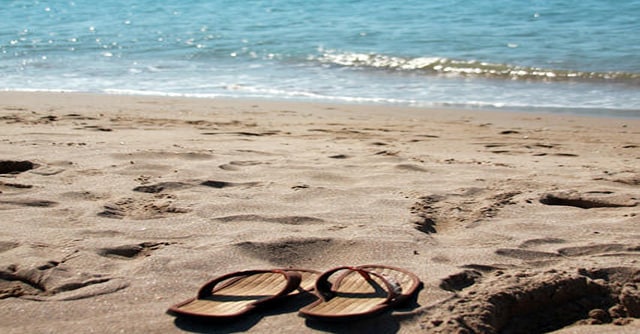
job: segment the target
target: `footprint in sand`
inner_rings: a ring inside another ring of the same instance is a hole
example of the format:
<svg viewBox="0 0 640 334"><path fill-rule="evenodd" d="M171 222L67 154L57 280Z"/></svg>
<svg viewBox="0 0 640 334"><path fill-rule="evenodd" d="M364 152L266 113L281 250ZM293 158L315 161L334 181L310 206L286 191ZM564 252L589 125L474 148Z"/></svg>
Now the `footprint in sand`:
<svg viewBox="0 0 640 334"><path fill-rule="evenodd" d="M162 182L157 184L139 186L134 188L133 191L147 193L158 193L162 192L166 190L177 190L192 187L192 185L188 183L182 182Z"/></svg>
<svg viewBox="0 0 640 334"><path fill-rule="evenodd" d="M223 181L208 180L203 182L199 183L199 185L215 188L220 189L230 187L250 187L257 186L261 184L260 182L241 182L239 183Z"/></svg>
<svg viewBox="0 0 640 334"><path fill-rule="evenodd" d="M93 274L79 271L63 262L51 260L34 266L25 266L14 264L0 268L0 299L15 297L34 300L71 300L87 298L110 293L126 288L128 284L124 279L114 278L107 275Z"/></svg>
<svg viewBox="0 0 640 334"><path fill-rule="evenodd" d="M21 173L35 168L39 166L30 161L22 161L4 160L0 160L0 174L16 174Z"/></svg>
<svg viewBox="0 0 640 334"><path fill-rule="evenodd" d="M90 116L83 115L75 113L71 113L63 116L64 119L76 120L77 121L98 120L99 120L99 118Z"/></svg>
<svg viewBox="0 0 640 334"><path fill-rule="evenodd" d="M159 193L163 192L167 190L179 190L189 188L196 186L204 186L219 189L231 187L249 187L256 186L260 184L259 182L245 182L239 183L223 181L211 180L206 181L182 182L162 182L154 184L135 187L132 191L147 193Z"/></svg>
<svg viewBox="0 0 640 334"><path fill-rule="evenodd" d="M598 177L593 180L605 180L622 184L632 186L636 186L640 185L640 173L634 171L630 171L612 172L605 171L606 177Z"/></svg>
<svg viewBox="0 0 640 334"><path fill-rule="evenodd" d="M254 166L262 164L262 162L256 161L232 161L228 163L220 165L219 168L224 170L231 171L236 171L241 170L243 166L244 167Z"/></svg>
<svg viewBox="0 0 640 334"><path fill-rule="evenodd" d="M505 135L516 134L520 134L520 132L516 130L506 130L502 131L498 134Z"/></svg>
<svg viewBox="0 0 640 334"><path fill-rule="evenodd" d="M608 191L599 191L581 192L570 190L572 191L557 192L547 193L543 194L539 201L543 204L553 206L571 206L584 209L601 208L633 207L638 205L638 198L628 195L617 195Z"/></svg>
<svg viewBox="0 0 640 334"><path fill-rule="evenodd" d="M98 255L111 258L122 259L133 259L141 257L149 256L151 252L172 244L173 243L167 242L144 242L139 244L125 245L118 246L112 247L102 248L97 251Z"/></svg>
<svg viewBox="0 0 640 334"><path fill-rule="evenodd" d="M43 200L21 199L17 199L15 200L0 200L0 209L9 209L16 206L23 207L39 207L46 208L55 206L59 203L53 201Z"/></svg>
<svg viewBox="0 0 640 334"><path fill-rule="evenodd" d="M203 135L234 135L246 137L254 137L269 136L278 134L281 132L276 130L276 131L253 132L245 131L222 132L206 132L200 133Z"/></svg>
<svg viewBox="0 0 640 334"><path fill-rule="evenodd" d="M75 129L80 130L84 129L94 131L106 132L110 132L114 130L108 127L97 125L86 125L84 126L79 128L75 128Z"/></svg>
<svg viewBox="0 0 640 334"><path fill-rule="evenodd" d="M330 238L290 238L271 242L242 242L234 244L234 247L251 257L258 259L267 261L273 265L282 266L301 266L311 264L318 265L317 261L327 255L337 252L342 248L348 246L343 243Z"/></svg>
<svg viewBox="0 0 640 334"><path fill-rule="evenodd" d="M550 244L558 244L567 242L564 239L549 237L547 238L542 238L530 239L523 242L517 247L522 248L529 248L534 247L539 245Z"/></svg>
<svg viewBox="0 0 640 334"><path fill-rule="evenodd" d="M106 193L97 193L89 191L74 191L70 192L67 192L62 194L63 197L76 201L78 200L95 201L108 198L110 194Z"/></svg>
<svg viewBox="0 0 640 334"><path fill-rule="evenodd" d="M468 188L461 189L456 193L441 195L430 195L421 197L411 208L411 212L414 216L413 222L417 230L426 233L435 233L439 230L455 227L467 227L474 223L495 217L503 207L510 205L515 204L514 197L520 194L520 191L508 191L497 193L481 188Z"/></svg>
<svg viewBox="0 0 640 334"><path fill-rule="evenodd" d="M321 223L325 221L319 218L304 216L291 216L269 217L258 215L247 214L249 215L238 215L219 217L213 219L215 220L225 222L262 222L275 223L289 225L298 225L314 223Z"/></svg>
<svg viewBox="0 0 640 334"><path fill-rule="evenodd" d="M150 219L163 218L173 214L178 214L190 212L190 209L175 206L171 199L147 199L123 198L115 202L106 204L103 207L104 210L98 213L98 216L115 219L121 219L128 218L136 220L145 220Z"/></svg>
<svg viewBox="0 0 640 334"><path fill-rule="evenodd" d="M496 254L499 255L513 258L528 261L532 261L554 259L560 257L560 255L556 253L548 252L536 251L519 249L515 248L500 248L495 251Z"/></svg>
<svg viewBox="0 0 640 334"><path fill-rule="evenodd" d="M411 164L399 164L394 167L402 171L415 172L428 172L428 170L427 169L417 165Z"/></svg>
<svg viewBox="0 0 640 334"><path fill-rule="evenodd" d="M628 254L634 256L638 256L640 251L640 245L633 246L620 244L597 244L595 245L582 246L562 248L558 250L558 253L564 256L569 256L573 257L580 256L585 256L598 255L605 256L614 254L618 256Z"/></svg>
<svg viewBox="0 0 640 334"><path fill-rule="evenodd" d="M18 191L24 189L30 189L34 187L32 185L16 183L4 182L0 181L0 193L6 192L9 191L16 190Z"/></svg>
<svg viewBox="0 0 640 334"><path fill-rule="evenodd" d="M470 269L474 271L478 271L486 274L487 273L493 272L501 270L502 271L503 271L509 268L506 266L479 264L467 264L460 267L466 269Z"/></svg>
<svg viewBox="0 0 640 334"><path fill-rule="evenodd" d="M459 273L451 275L446 278L441 280L439 287L444 290L451 291L460 291L468 287L473 285L482 277L481 273L475 270L466 270Z"/></svg>

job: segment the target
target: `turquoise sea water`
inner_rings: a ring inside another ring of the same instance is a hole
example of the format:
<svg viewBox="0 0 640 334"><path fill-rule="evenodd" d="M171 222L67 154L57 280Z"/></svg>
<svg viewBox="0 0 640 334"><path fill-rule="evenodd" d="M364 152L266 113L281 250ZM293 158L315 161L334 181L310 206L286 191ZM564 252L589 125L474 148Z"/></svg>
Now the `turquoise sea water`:
<svg viewBox="0 0 640 334"><path fill-rule="evenodd" d="M17 0L3 2L0 11L0 90L42 90L211 97L243 97L361 103L384 103L419 106L451 106L469 108L501 108L640 117L640 1L632 0L490 0L467 1L461 0L420 1L356 0L303 1L299 0L244 1L218 0L154 0L50 1Z"/></svg>

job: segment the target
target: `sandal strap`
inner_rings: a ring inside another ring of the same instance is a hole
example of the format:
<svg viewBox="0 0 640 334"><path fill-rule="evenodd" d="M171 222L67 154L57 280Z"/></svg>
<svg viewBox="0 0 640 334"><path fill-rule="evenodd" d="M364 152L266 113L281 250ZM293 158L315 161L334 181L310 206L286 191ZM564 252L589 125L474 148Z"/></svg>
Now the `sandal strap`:
<svg viewBox="0 0 640 334"><path fill-rule="evenodd" d="M381 280L384 284L384 287L387 293L387 298L384 303L392 302L401 292L401 288L397 282L390 281L389 277L360 267L346 266L340 266L342 267L337 267L325 272L320 276L318 278L316 282L316 291L323 300L326 301L334 297L336 293L333 288L337 283L338 287L341 280L340 277L334 285L328 279L337 272L345 270L359 273L366 281L372 281L371 276L375 276Z"/></svg>
<svg viewBox="0 0 640 334"><path fill-rule="evenodd" d="M381 270L385 270L389 272L388 274L382 273L385 276L392 282L398 286L399 292L392 302L392 305L398 305L405 302L415 295L418 290L422 288L423 284L415 274L405 269L397 267L375 264L367 264L358 266L366 270L379 272Z"/></svg>

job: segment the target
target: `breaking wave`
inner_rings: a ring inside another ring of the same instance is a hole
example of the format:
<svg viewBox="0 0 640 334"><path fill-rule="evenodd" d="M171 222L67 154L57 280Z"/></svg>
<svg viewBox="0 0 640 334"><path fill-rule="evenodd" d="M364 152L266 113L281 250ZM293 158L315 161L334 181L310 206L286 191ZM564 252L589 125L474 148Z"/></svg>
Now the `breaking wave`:
<svg viewBox="0 0 640 334"><path fill-rule="evenodd" d="M569 81L601 81L623 83L634 85L640 85L640 73L616 72L586 72L567 70L542 68L484 62L473 60L460 60L437 57L424 57L408 58L378 54L354 53L338 53L330 51L312 59L324 64L354 68L373 69L396 71L429 75L475 77L515 80Z"/></svg>

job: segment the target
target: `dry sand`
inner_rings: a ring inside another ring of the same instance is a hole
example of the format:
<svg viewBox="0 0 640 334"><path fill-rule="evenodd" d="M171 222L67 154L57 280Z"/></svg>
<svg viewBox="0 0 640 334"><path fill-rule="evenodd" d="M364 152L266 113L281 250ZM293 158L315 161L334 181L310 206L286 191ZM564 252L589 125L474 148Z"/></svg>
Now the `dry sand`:
<svg viewBox="0 0 640 334"><path fill-rule="evenodd" d="M529 114L279 102L4 92L0 97L0 333L76 333L269 332L490 333L495 332L638 333L640 326L640 120ZM375 263L399 266L415 272L425 284L415 303L368 321L332 325L306 321L294 312L306 301L300 300L226 324L204 324L178 320L164 313L170 305L194 295L203 282L227 272L255 268L298 267L325 270L335 266Z"/></svg>

